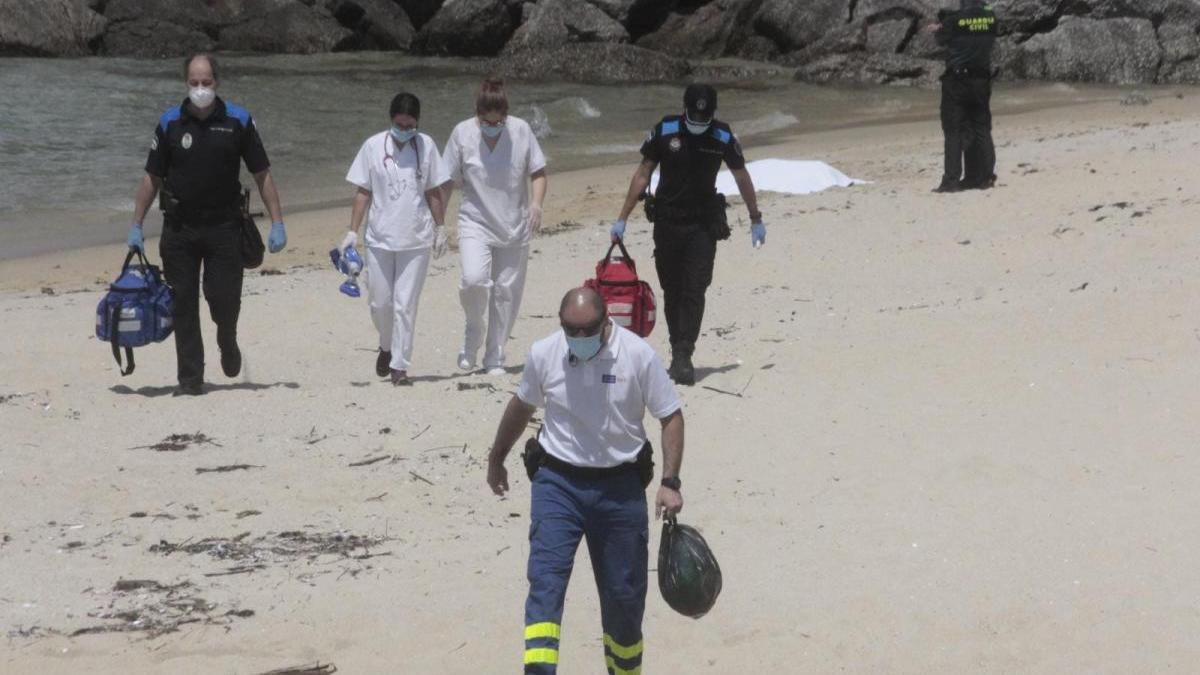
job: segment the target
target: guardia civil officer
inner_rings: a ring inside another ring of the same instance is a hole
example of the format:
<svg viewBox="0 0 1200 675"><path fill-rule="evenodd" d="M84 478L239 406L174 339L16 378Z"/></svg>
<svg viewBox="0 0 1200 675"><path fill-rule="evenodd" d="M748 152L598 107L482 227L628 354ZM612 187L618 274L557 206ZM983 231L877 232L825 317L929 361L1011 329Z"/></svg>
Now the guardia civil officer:
<svg viewBox="0 0 1200 675"><path fill-rule="evenodd" d="M529 591L525 608L524 673L556 673L565 595L579 541L585 537L599 593L605 658L609 673L640 673L643 652L642 623L647 587L648 557L648 514L645 490L652 478L651 449L642 421L647 411L662 425L663 475L655 502L657 515L678 513L683 505L679 475L683 452L684 423L680 399L655 351L644 340L609 319L601 296L591 289L574 289L566 294L560 306L560 330L534 344L527 357L520 386L506 408L489 455L487 483L498 496L510 489L504 460L539 406L545 408L544 423L535 439L526 445L525 464L532 481L528 571Z"/></svg>
<svg viewBox="0 0 1200 675"><path fill-rule="evenodd" d="M995 151L992 135L992 120L990 108L992 69L991 57L997 32L996 18L991 5L984 0L960 0L960 9L939 11L939 22L929 25L938 43L946 48L946 69L942 77L941 121L944 135L944 173L941 183L934 191L939 193L954 192L966 189L987 189L994 185Z"/></svg>
<svg viewBox="0 0 1200 675"><path fill-rule="evenodd" d="M633 175L627 197L611 230L614 239L624 237L626 221L641 195L647 190L654 170L660 167L660 178L647 215L652 218L656 268L663 291L663 301L672 353L669 374L677 384L693 385L695 380L692 357L700 331L705 305L705 293L712 280L717 241L729 237L724 196L716 191L715 182L722 162L730 169L749 212L752 245L757 248L765 242L766 228L757 206L755 190L738 140L728 125L716 119L717 91L707 84L691 84L684 92L684 114L665 117L652 129L641 149L643 160Z"/></svg>
<svg viewBox="0 0 1200 675"><path fill-rule="evenodd" d="M242 287L240 163L244 162L255 182L273 222L267 243L272 254L284 249L287 239L277 190L270 174L268 158L249 112L215 95L220 83L217 62L211 55L199 54L185 58L183 72L189 95L182 103L165 111L154 133L143 179L137 191L128 245L143 248L142 222L157 194L165 217L159 248L166 278L175 290L174 319L178 385L176 395L203 395L204 354L199 315L199 295L202 286L216 328L222 371L231 378L240 373L242 358L236 339Z"/></svg>

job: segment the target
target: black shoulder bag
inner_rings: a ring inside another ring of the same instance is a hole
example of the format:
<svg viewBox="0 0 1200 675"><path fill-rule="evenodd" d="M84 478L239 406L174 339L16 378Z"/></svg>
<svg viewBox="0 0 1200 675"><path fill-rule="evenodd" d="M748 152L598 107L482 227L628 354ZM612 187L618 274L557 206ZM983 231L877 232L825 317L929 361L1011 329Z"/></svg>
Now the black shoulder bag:
<svg viewBox="0 0 1200 675"><path fill-rule="evenodd" d="M250 190L246 189L243 193L241 212L241 245L242 261L244 269L253 269L258 267L263 263L265 248L261 234L249 209L250 199Z"/></svg>

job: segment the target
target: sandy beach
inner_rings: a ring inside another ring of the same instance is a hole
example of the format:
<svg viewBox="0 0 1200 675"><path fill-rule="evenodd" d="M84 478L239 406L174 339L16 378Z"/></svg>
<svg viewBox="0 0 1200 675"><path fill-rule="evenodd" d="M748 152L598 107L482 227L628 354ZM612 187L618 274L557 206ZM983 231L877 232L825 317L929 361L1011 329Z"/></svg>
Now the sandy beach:
<svg viewBox="0 0 1200 675"><path fill-rule="evenodd" d="M702 529L724 568L724 590L713 612L697 622L672 612L652 585L647 604L645 673L1149 673L1190 670L1200 658L1199 458L1200 290L1195 164L1200 146L1200 90L1154 89L1150 106L1125 106L1119 100L997 117L1000 186L992 191L939 196L941 131L933 120L809 134L772 147L747 147L749 158L819 159L871 184L806 196L760 195L769 230L765 248L752 250L744 208L735 207L734 238L721 244L697 359L699 383L683 391L687 429L681 521ZM515 455L508 460L514 491L501 501L484 484L484 456L529 344L555 329L561 293L592 275L632 165L551 175L546 234L535 239L524 303L509 349L515 366L505 378L459 374L453 364L462 334L456 254L433 263L420 308L411 388L394 388L372 374L377 339L364 301L343 297L326 256L348 220L348 208L289 215L290 248L247 278L239 335L248 366L237 381L223 378L215 361L215 331L205 315L209 395L175 399L172 343L139 350L137 373L123 379L93 331L94 308L122 255L117 245L0 264L0 614L0 671L7 673L255 673L320 661L347 673L512 673L520 668L530 488ZM563 622L562 672L604 672L598 604L586 552L581 548ZM649 228L639 214L627 237L644 277L655 283ZM663 324L648 340L666 355ZM651 524L651 557L657 555L658 524Z"/></svg>

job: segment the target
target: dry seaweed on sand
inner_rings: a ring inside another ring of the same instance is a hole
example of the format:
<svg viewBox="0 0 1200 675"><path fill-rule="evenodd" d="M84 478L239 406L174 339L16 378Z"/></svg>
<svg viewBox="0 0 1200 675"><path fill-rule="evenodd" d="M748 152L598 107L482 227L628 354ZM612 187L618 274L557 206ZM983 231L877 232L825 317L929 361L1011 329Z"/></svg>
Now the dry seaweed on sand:
<svg viewBox="0 0 1200 675"><path fill-rule="evenodd" d="M187 540L176 543L163 540L149 548L150 552L166 555L181 553L192 555L206 554L221 560L261 562L287 562L304 559L309 560L325 555L353 558L369 553L371 549L383 544L388 539L381 537L369 537L339 532L331 533L288 531L251 538L248 531L231 538L211 537L193 542Z"/></svg>
<svg viewBox="0 0 1200 675"><path fill-rule="evenodd" d="M103 620L104 623L79 628L69 633L69 637L93 634L124 632L144 633L149 639L177 631L180 626L191 624L228 625L233 618L247 618L255 614L252 610L231 609L222 613L216 612L218 605L193 594L194 589L191 583L186 581L175 584L165 584L152 580L118 580L114 586L116 597L103 611L88 613L91 618Z"/></svg>
<svg viewBox="0 0 1200 675"><path fill-rule="evenodd" d="M194 445L211 445L217 447L223 447L212 438L201 432L191 434L171 434L156 444L141 446L135 446L130 449L151 449L158 452L176 452L184 450Z"/></svg>
<svg viewBox="0 0 1200 675"><path fill-rule="evenodd" d="M232 465L226 465L210 468L199 467L195 469L196 474L211 473L223 473L241 470L247 470L257 468L266 468L261 465L237 464Z"/></svg>
<svg viewBox="0 0 1200 675"><path fill-rule="evenodd" d="M331 675L337 672L337 667L331 663L321 664L319 661L311 665L305 665L283 668L264 672L259 675Z"/></svg>

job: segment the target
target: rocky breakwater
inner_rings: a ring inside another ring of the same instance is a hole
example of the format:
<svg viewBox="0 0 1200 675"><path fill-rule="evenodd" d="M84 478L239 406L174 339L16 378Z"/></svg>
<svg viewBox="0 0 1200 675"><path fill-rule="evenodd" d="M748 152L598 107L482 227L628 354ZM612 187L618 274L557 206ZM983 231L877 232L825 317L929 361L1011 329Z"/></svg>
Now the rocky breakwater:
<svg viewBox="0 0 1200 675"><path fill-rule="evenodd" d="M495 58L492 67L509 76L593 81L675 80L715 71L697 63L725 57L772 63L806 81L884 84L931 84L941 72L941 51L925 28L950 0L172 0L0 0L0 54L173 56L199 49L300 53L363 49L398 50L417 54ZM1200 0L994 0L1001 36L995 57L1003 78L1118 83L1200 83Z"/></svg>

